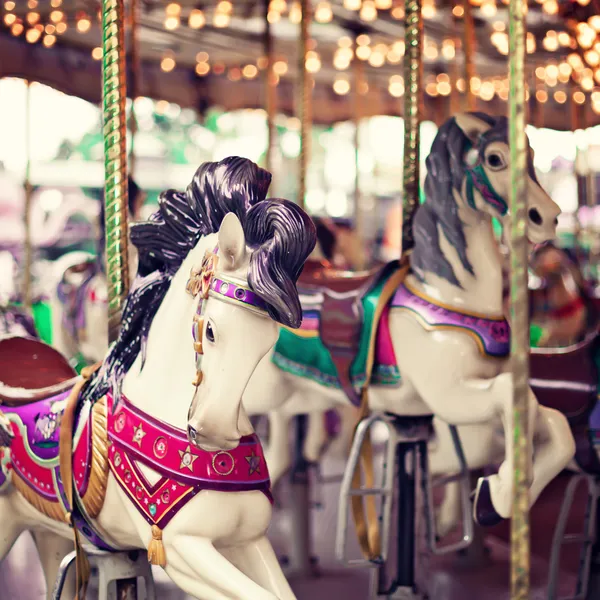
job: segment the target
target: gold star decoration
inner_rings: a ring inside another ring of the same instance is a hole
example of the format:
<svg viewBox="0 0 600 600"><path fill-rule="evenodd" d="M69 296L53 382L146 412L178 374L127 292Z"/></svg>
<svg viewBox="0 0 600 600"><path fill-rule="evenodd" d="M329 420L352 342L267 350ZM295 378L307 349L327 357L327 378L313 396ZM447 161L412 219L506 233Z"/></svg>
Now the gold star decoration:
<svg viewBox="0 0 600 600"><path fill-rule="evenodd" d="M178 451L180 455L181 459L180 469L183 469L187 467L190 471L193 471L193 464L198 457L192 454L189 443L185 451L180 450Z"/></svg>
<svg viewBox="0 0 600 600"><path fill-rule="evenodd" d="M253 475L256 472L260 474L260 457L258 456L252 450L252 454L245 457L249 465L249 475Z"/></svg>
<svg viewBox="0 0 600 600"><path fill-rule="evenodd" d="M141 448L142 441L144 437L146 434L146 432L144 432L142 427L142 423L141 422L138 426L134 426L134 430L133 443L137 443L140 448Z"/></svg>

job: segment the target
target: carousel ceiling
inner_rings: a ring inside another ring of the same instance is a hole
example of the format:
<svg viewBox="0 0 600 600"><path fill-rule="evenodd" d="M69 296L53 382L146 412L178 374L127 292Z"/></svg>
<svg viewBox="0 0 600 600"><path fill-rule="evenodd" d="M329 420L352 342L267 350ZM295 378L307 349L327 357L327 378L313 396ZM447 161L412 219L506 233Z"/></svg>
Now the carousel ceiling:
<svg viewBox="0 0 600 600"><path fill-rule="evenodd" d="M263 107L265 103L265 22L269 21L272 39L278 111L294 113L300 3L288 0L253 1L137 0L139 68L131 67L132 4L126 2L129 73L137 72L135 94L174 102L203 112L212 105L228 110ZM360 116L402 115L404 89L402 71L404 50L403 3L396 0L317 0L312 2L311 44L305 65L314 80L312 117L316 123L330 123ZM536 0L529 5L527 42L530 119L533 124L560 130L600 124L600 0ZM0 34L0 75L36 80L93 102L101 100L101 51L100 3L96 0L3 0ZM451 0L422 0L424 23L424 78L425 118L439 123L463 106L465 86L465 5ZM475 51L473 59L476 76L470 81L479 109L489 112L505 113L507 96L508 12L506 0L470 0L468 11L473 15Z"/></svg>

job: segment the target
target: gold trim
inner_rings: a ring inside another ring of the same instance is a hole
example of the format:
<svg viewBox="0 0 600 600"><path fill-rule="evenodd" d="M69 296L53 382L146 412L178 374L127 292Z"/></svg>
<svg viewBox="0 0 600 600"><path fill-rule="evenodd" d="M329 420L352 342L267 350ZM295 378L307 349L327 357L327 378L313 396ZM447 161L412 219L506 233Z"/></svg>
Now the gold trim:
<svg viewBox="0 0 600 600"><path fill-rule="evenodd" d="M212 467L216 474L220 476L227 476L232 473L235 467L235 460L233 456L229 452L225 451L220 451L213 455L212 462ZM216 467L216 462L217 458L222 455L228 456L232 462L231 467L228 471L224 472L219 471Z"/></svg>
<svg viewBox="0 0 600 600"><path fill-rule="evenodd" d="M418 290L405 281L404 286L413 294L421 299L426 301L436 306L458 314L481 319L501 322L505 320L505 316L494 317L481 313L461 310L458 308L439 301L431 297L424 292ZM401 308L395 306L394 309Z"/></svg>
<svg viewBox="0 0 600 600"><path fill-rule="evenodd" d="M31 506L39 512L53 520L66 523L68 514L64 509L60 502L52 502L41 496L27 484L25 480L13 469L12 483L16 489Z"/></svg>
<svg viewBox="0 0 600 600"><path fill-rule="evenodd" d="M108 453L109 443L107 429L107 417L106 396L95 403L92 409L91 436L92 451L91 458L91 467L88 485L85 493L81 501L88 516L92 519L97 518L104 504L106 494L109 471Z"/></svg>

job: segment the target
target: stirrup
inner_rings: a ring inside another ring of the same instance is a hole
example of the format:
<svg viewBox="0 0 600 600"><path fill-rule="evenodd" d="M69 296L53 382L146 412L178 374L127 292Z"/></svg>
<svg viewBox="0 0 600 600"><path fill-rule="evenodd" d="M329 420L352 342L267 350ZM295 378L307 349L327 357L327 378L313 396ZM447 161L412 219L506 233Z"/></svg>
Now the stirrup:
<svg viewBox="0 0 600 600"><path fill-rule="evenodd" d="M598 503L600 496L600 477L586 474L576 474L570 481L566 489L563 501L554 532L549 568L548 595L548 600L587 600L593 548L597 540L597 519ZM575 595L558 598L558 583L561 551L563 546L572 543L582 544L582 548ZM588 493L588 499L583 532L578 534L565 535L565 530L577 487L584 481L587 483Z"/></svg>
<svg viewBox="0 0 600 600"><path fill-rule="evenodd" d="M435 555L443 555L456 552L466 548L472 543L474 535L474 527L473 523L470 484L470 476L464 453L457 428L454 424L449 426L454 447L459 463L460 469L458 473L440 478L434 484L428 471L428 463L421 466L425 471L423 475L425 483L424 497L426 501L425 514L426 519L429 550ZM446 484L460 482L461 493L462 535L459 542L438 546L435 525L436 521L433 503L433 488L448 485Z"/></svg>

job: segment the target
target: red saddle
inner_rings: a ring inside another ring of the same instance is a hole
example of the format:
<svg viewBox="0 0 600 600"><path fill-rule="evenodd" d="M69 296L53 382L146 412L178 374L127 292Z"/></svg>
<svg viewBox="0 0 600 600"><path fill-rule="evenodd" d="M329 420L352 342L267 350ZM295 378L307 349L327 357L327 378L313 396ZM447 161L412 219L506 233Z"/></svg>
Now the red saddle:
<svg viewBox="0 0 600 600"><path fill-rule="evenodd" d="M330 354L336 369L341 386L352 403L359 405L360 399L352 384L350 369L359 352L363 322L363 312L362 301L364 297L375 285L389 266L386 264L365 272L353 272L336 269L326 262L308 261L297 283L300 293L310 294L319 293L324 296L320 314L319 333L321 341Z"/></svg>
<svg viewBox="0 0 600 600"><path fill-rule="evenodd" d="M73 386L78 376L65 357L58 351L52 347L40 341L28 338L14 337L0 339L0 403L9 406L19 406L48 398L68 389Z"/></svg>

